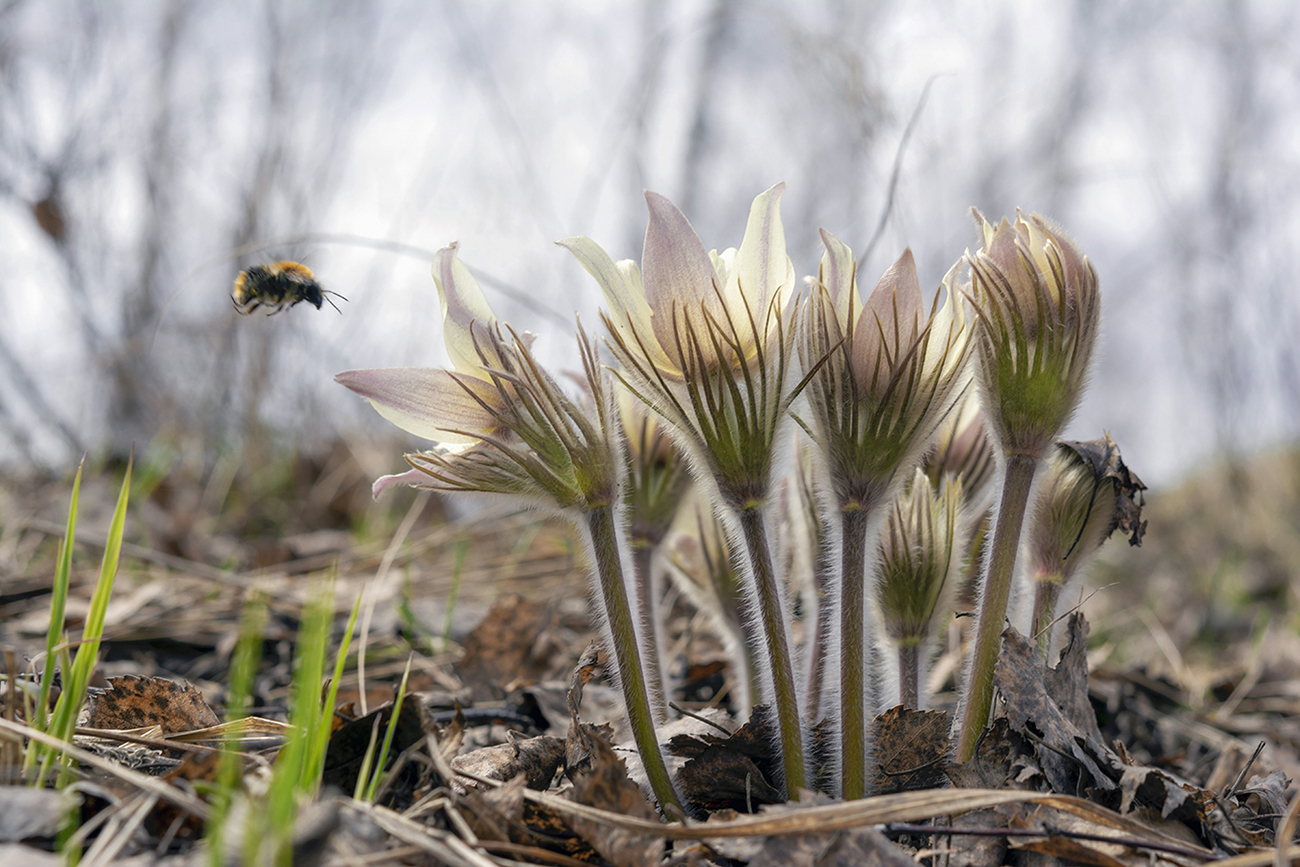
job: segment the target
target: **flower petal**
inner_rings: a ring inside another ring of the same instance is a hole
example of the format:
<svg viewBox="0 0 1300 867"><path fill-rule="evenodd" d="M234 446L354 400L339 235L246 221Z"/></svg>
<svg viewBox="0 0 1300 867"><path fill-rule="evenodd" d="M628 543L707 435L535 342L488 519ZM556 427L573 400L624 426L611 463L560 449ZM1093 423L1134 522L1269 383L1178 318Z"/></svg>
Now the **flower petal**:
<svg viewBox="0 0 1300 867"><path fill-rule="evenodd" d="M372 499L377 499L383 491L392 486L397 485L415 486L430 483L431 479L429 475L420 470L412 468L403 473L386 475L379 478L372 484Z"/></svg>
<svg viewBox="0 0 1300 867"><path fill-rule="evenodd" d="M826 250L821 261L820 280L830 295L840 329L846 333L850 323L861 310L862 304L857 295L855 278L856 266L851 249L830 232L821 229L820 234Z"/></svg>
<svg viewBox="0 0 1300 867"><path fill-rule="evenodd" d="M474 335L477 330L481 342L489 329L495 327L496 319L479 285L468 269L457 257L458 243L454 242L435 254L433 276L439 292L443 317L444 339L448 353L456 370L483 379L488 378L482 371L482 361L476 347Z"/></svg>
<svg viewBox="0 0 1300 867"><path fill-rule="evenodd" d="M502 406L502 395L491 383L466 375L444 370L413 367L346 371L337 375L335 380L368 400L383 417L404 430L428 440L447 443L476 443L481 435L491 433L499 424L487 407Z"/></svg>
<svg viewBox="0 0 1300 867"><path fill-rule="evenodd" d="M922 326L925 315L924 300L910 247L882 277L866 300L854 330L854 356L855 372L861 384L871 383L878 388L884 381L877 382L877 371L887 378L889 370L898 364L901 356L910 350Z"/></svg>
<svg viewBox="0 0 1300 867"><path fill-rule="evenodd" d="M652 312L646 299L640 270L634 260L613 261L606 251L590 238L579 235L556 242L570 251L589 274L600 284L609 308L610 318L623 342L630 347L644 347L649 353L651 362L660 369L673 370L675 366L662 351L654 335Z"/></svg>
<svg viewBox="0 0 1300 867"><path fill-rule="evenodd" d="M794 270L786 251L784 231L779 211L780 199L785 187L785 183L778 183L756 197L752 202L744 237L737 253L735 267L727 282L724 297L728 307L735 310L734 303L746 303L758 323L766 322L769 305L775 302L778 309L784 308L783 299L774 299L777 293L788 292L795 282Z"/></svg>
<svg viewBox="0 0 1300 867"><path fill-rule="evenodd" d="M695 317L695 312L701 305L717 314L722 312L715 286L718 278L711 260L698 236L685 217L666 197L647 191L645 195L649 211L642 261L645 297L653 316L652 323L660 343L671 357L677 358L673 314Z"/></svg>
<svg viewBox="0 0 1300 867"><path fill-rule="evenodd" d="M1010 294L1003 302L1014 304L1024 318L1026 332L1031 335L1037 333L1038 323L1038 307L1040 286L1052 293L1051 300L1056 302L1060 295L1047 283L1032 254L1027 233L1023 236L1004 218L986 245L986 249L976 255L986 257L1005 280Z"/></svg>

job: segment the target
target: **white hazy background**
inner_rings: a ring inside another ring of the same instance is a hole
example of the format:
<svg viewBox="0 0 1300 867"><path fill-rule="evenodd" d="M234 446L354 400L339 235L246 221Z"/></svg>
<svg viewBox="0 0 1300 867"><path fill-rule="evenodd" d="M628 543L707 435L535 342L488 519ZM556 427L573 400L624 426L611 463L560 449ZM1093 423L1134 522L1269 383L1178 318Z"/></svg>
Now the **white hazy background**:
<svg viewBox="0 0 1300 867"><path fill-rule="evenodd" d="M1171 483L1208 455L1245 452L1294 438L1300 423L1300 292L1295 275L1300 147L1300 5L1284 2L786 2L456 2L5 2L0 13L0 461L64 468L87 448L121 451L185 433L214 454L254 434L313 444L343 432L386 430L373 411L331 381L335 372L356 367L445 364L431 253L454 239L502 318L537 333L545 361L575 368L572 315L597 328L600 290L554 240L590 234L617 258L639 258L645 217L642 189L664 192L682 208L708 246L737 246L752 196L783 179L783 215L796 271L815 274L823 226L855 248L865 289L910 245L930 287L976 238L970 206L995 219L1019 207L1052 216L1070 231L1102 277L1104 332L1089 394L1067 435L1088 439L1109 431L1147 482ZM274 317L235 315L227 292L240 268L282 256L307 261L325 287L347 295L342 314L303 305Z"/></svg>

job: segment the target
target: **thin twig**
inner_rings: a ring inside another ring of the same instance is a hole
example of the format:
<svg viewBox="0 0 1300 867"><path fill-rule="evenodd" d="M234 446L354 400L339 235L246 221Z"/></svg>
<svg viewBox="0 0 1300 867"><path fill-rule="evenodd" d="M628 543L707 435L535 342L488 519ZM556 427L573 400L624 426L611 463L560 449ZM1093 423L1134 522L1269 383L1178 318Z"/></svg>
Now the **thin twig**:
<svg viewBox="0 0 1300 867"><path fill-rule="evenodd" d="M1248 772L1265 747L1265 741L1260 741L1257 745L1251 756L1234 781L1225 791L1222 795L1225 799L1229 797L1240 788L1246 778Z"/></svg>
<svg viewBox="0 0 1300 867"><path fill-rule="evenodd" d="M920 117L927 100L932 84L943 74L935 74L928 78L907 125L897 146L887 190L886 199L877 227L859 260L863 262L868 261L883 234L892 210L901 171L901 164L907 145Z"/></svg>
<svg viewBox="0 0 1300 867"><path fill-rule="evenodd" d="M717 729L730 738L733 734L720 724L701 715L685 708L676 702L669 702L669 707L681 714L713 727Z"/></svg>
<svg viewBox="0 0 1300 867"><path fill-rule="evenodd" d="M1204 851L1173 844L1128 837L1114 837L1095 833L1070 831L1046 826L1041 830L1012 828L986 828L925 825L902 823L888 823L881 830L886 835L924 834L946 836L1067 838L1119 845L1214 861L1218 857Z"/></svg>

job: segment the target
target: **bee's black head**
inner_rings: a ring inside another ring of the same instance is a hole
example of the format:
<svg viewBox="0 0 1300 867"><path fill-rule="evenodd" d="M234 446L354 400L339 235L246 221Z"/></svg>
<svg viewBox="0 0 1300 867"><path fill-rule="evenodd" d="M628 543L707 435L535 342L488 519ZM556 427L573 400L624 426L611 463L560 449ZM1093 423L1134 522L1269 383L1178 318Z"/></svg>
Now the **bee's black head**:
<svg viewBox="0 0 1300 867"><path fill-rule="evenodd" d="M323 301L322 290L318 283L313 281L304 286L302 292L302 299L310 303L317 309L321 309Z"/></svg>

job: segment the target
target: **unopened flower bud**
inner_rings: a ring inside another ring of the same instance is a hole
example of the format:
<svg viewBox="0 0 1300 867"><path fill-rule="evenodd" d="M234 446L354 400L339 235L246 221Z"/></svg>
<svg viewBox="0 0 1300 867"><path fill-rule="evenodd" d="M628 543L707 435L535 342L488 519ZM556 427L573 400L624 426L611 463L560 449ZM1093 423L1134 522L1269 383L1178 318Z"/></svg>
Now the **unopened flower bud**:
<svg viewBox="0 0 1300 867"><path fill-rule="evenodd" d="M924 470L936 487L946 473L960 478L965 502L970 503L981 502L990 491L989 484L995 475L996 464L977 394L974 390L970 390L939 427L934 444L924 463Z"/></svg>
<svg viewBox="0 0 1300 867"><path fill-rule="evenodd" d="M962 485L958 477L947 473L936 488L923 470L917 469L907 487L892 505L881 546L877 596L885 634L898 651L900 702L914 708L920 701L920 670L925 661L924 649L931 636L934 614L945 609L959 580L966 542L962 516Z"/></svg>
<svg viewBox="0 0 1300 867"><path fill-rule="evenodd" d="M1043 485L1040 489L1029 535L1029 563L1035 587L1034 630L1045 653L1050 643L1050 633L1062 587L1082 571L1117 527L1130 535L1130 544L1139 545L1146 526L1141 517L1143 483L1124 465L1117 445L1108 437L1088 442L1059 441L1048 461Z"/></svg>
<svg viewBox="0 0 1300 867"><path fill-rule="evenodd" d="M1089 363L1099 327L1100 297L1096 272L1067 235L1038 215L1018 215L1014 224L1004 219L995 228L977 212L985 247L970 257L972 291L978 311L977 370L991 432L1007 454L1039 458L1072 415L1084 387Z"/></svg>

